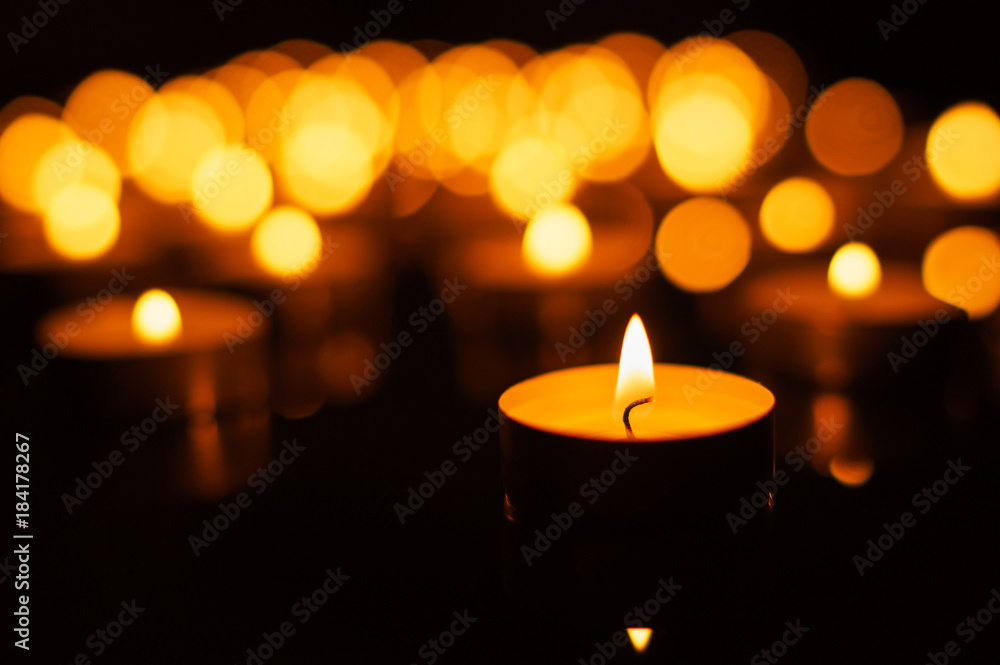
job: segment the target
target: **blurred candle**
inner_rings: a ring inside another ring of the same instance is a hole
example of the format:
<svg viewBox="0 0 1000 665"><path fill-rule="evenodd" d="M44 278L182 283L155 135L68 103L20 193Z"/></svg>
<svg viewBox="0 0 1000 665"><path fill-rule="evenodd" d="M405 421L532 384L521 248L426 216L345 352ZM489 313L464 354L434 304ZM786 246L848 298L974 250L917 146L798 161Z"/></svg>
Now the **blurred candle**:
<svg viewBox="0 0 1000 665"><path fill-rule="evenodd" d="M147 418L156 404L177 405L159 425L155 456L168 471L162 479L148 478L153 485L166 482L171 493L178 487L205 496L219 496L240 483L267 456L268 386L264 340L268 327L265 323L251 330L232 353L227 346L227 336L235 335L239 317L245 317L252 306L240 298L202 291L153 289L136 298L118 294L89 320L82 318L75 305L57 309L43 318L37 326L38 344L59 347L52 371L57 391L85 391L97 397L85 420L92 423L106 421L117 427Z"/></svg>

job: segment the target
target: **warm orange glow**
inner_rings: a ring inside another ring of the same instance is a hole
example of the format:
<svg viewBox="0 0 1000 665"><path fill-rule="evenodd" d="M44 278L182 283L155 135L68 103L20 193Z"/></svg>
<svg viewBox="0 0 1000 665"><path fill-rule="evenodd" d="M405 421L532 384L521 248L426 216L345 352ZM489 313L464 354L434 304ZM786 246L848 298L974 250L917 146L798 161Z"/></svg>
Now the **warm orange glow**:
<svg viewBox="0 0 1000 665"><path fill-rule="evenodd" d="M161 86L159 90L160 94L175 91L189 93L202 101L212 109L222 125L228 142L240 142L244 139L245 125L243 109L235 96L223 83L212 78L200 76L183 76L173 79Z"/></svg>
<svg viewBox="0 0 1000 665"><path fill-rule="evenodd" d="M32 198L39 209L44 209L56 194L66 187L81 184L88 184L104 191L115 200L119 199L121 191L121 179L118 169L106 152L86 142L78 140L61 141L47 150L39 159L35 167L32 183Z"/></svg>
<svg viewBox="0 0 1000 665"><path fill-rule="evenodd" d="M658 363L653 366L657 409L651 404L636 406L629 415L637 440L674 440L729 432L759 420L772 411L775 402L774 395L759 383L734 374L719 372L714 375L711 388L692 395L685 386L694 387L706 369L692 366ZM624 407L612 419L609 406L614 402L616 383L621 370L616 363L583 366L546 373L515 385L503 393L499 401L501 410L519 423L561 435L606 441L622 441L626 436L623 420Z"/></svg>
<svg viewBox="0 0 1000 665"><path fill-rule="evenodd" d="M806 99L808 76L804 65L795 50L786 42L775 34L752 29L738 31L727 35L726 40L732 43L749 56L768 78L774 81L791 109L797 109Z"/></svg>
<svg viewBox="0 0 1000 665"><path fill-rule="evenodd" d="M296 90L299 83L305 75L304 71L296 65L294 60L289 59L294 67L272 74L255 85L245 102L244 107L247 141L269 161L273 160L279 155L282 144L289 134L293 120L288 113L288 103L291 96Z"/></svg>
<svg viewBox="0 0 1000 665"><path fill-rule="evenodd" d="M128 151L131 168L137 184L151 197L163 203L180 203L188 200L192 177L201 159L210 152L223 146L226 138L225 128L214 110L204 101L190 93L181 91L169 91L156 96L139 111L129 137Z"/></svg>
<svg viewBox="0 0 1000 665"><path fill-rule="evenodd" d="M577 182L571 171L568 158L558 146L538 135L529 135L507 142L497 156L490 171L490 191L497 203L506 210L523 218L529 218L548 205L568 199L575 189Z"/></svg>
<svg viewBox="0 0 1000 665"><path fill-rule="evenodd" d="M326 122L334 117L342 117L370 148L373 154L373 171L377 173L385 169L393 155L395 135L401 114L400 96L390 75L379 62L367 56L367 50L365 55L355 54L349 57L338 54L332 54L315 61L308 70L327 78L326 91L324 105L332 102L347 111L325 112L321 110L317 116L315 108L308 110L305 119L312 117ZM289 100L290 108L295 113L298 100L298 92Z"/></svg>
<svg viewBox="0 0 1000 665"><path fill-rule="evenodd" d="M710 197L698 197L679 204L666 215L656 234L655 249L657 259L666 277L678 287L691 292L707 292L719 290L733 281L747 265L751 253L752 235L748 224L739 211L729 203Z"/></svg>
<svg viewBox="0 0 1000 665"><path fill-rule="evenodd" d="M828 89L822 103L812 107L805 126L805 133L809 147L817 161L833 172L843 175L863 175L876 172L888 163L899 151L903 138L903 122L900 110L890 93L873 80L853 78L839 82Z"/></svg>
<svg viewBox="0 0 1000 665"><path fill-rule="evenodd" d="M853 242L843 245L833 256L830 263L828 273L828 282L832 290L843 297L855 299L867 297L877 290L881 281L881 267L877 256L868 245L858 242Z"/></svg>
<svg viewBox="0 0 1000 665"><path fill-rule="evenodd" d="M853 426L853 407L848 398L838 392L825 392L814 396L812 403L812 427L816 435L805 442L807 452L812 455L810 462L815 470L824 475L829 474L829 461L849 445ZM841 364L840 358L832 356L825 361L826 367L817 367L817 376L821 383L829 375L837 375L846 370L839 370L831 365ZM838 424L840 428L832 427L831 423ZM818 449L810 446L817 445Z"/></svg>
<svg viewBox="0 0 1000 665"><path fill-rule="evenodd" d="M592 247L592 238L589 224L580 210L574 206L567 204L556 204L545 209L531 219L524 232L522 249L526 262L533 271L546 275L553 276L565 274L578 268L589 258Z"/></svg>
<svg viewBox="0 0 1000 665"><path fill-rule="evenodd" d="M280 206L268 213L259 223L253 233L251 241L252 252L256 261L267 271L277 275L285 275L300 272L307 269L319 257L321 249L321 238L319 229L313 219L305 211L289 206Z"/></svg>
<svg viewBox="0 0 1000 665"><path fill-rule="evenodd" d="M196 168L191 181L190 199L202 219L211 226L221 231L238 231L249 227L271 205L273 193L273 182L267 164L257 152L246 146L233 144L207 152Z"/></svg>
<svg viewBox="0 0 1000 665"><path fill-rule="evenodd" d="M615 423L622 423L625 410L629 405L637 400L655 397L656 391L651 350L647 335L641 320L637 314L633 314L629 321L624 337L611 415ZM655 406L655 402L634 407L630 413L630 421L633 425L651 412Z"/></svg>
<svg viewBox="0 0 1000 665"><path fill-rule="evenodd" d="M688 39L677 44L664 54L650 76L647 93L653 124L653 138L661 166L672 179L691 191L708 192L724 186L737 177L747 161L758 134L765 131L772 104L769 80L745 53L725 40Z"/></svg>
<svg viewBox="0 0 1000 665"><path fill-rule="evenodd" d="M359 203L368 192L373 181L372 150L348 124L316 121L301 126L283 142L277 168L284 189L293 201L315 214L332 214L348 211Z"/></svg>
<svg viewBox="0 0 1000 665"><path fill-rule="evenodd" d="M20 116L8 125L0 136L0 193L6 201L20 209L29 212L41 212L45 205L36 198L35 184L36 173L44 160L46 164L42 171L47 179L58 179L58 174L54 172L53 167L58 157L49 150L62 144L78 142L69 127L57 119L39 113L29 113Z"/></svg>
<svg viewBox="0 0 1000 665"><path fill-rule="evenodd" d="M176 338L180 333L182 325L180 312L177 304L167 291L159 289L152 289L143 293L137 300L132 311L132 328L135 334L143 341L150 344L165 344Z"/></svg>
<svg viewBox="0 0 1000 665"><path fill-rule="evenodd" d="M120 228L120 217L117 203L103 190L88 184L80 184L61 189L49 202L44 212L44 230L46 238L52 248L65 257L76 260L92 259L106 252L116 241Z"/></svg>
<svg viewBox="0 0 1000 665"><path fill-rule="evenodd" d="M928 293L965 310L971 319L981 319L992 313L1000 303L1000 278L997 274L996 263L1000 258L1000 239L993 231L980 227L966 226L950 230L933 240L925 252L922 263L922 277L924 286Z"/></svg>
<svg viewBox="0 0 1000 665"><path fill-rule="evenodd" d="M128 142L130 131L141 110L156 94L150 85L141 78L132 74L115 70L103 70L90 75L78 84L67 101L62 118L81 138L105 150L123 174L129 175L131 167L128 157Z"/></svg>
<svg viewBox="0 0 1000 665"><path fill-rule="evenodd" d="M837 481L846 486L853 487L861 486L868 482L874 471L874 462L868 457L854 458L843 455L836 455L829 462L829 472Z"/></svg>
<svg viewBox="0 0 1000 665"><path fill-rule="evenodd" d="M610 50L620 57L626 63L642 90L645 90L651 73L666 49L660 42L648 36L636 33L625 32L612 34L600 40L598 45Z"/></svg>
<svg viewBox="0 0 1000 665"><path fill-rule="evenodd" d="M660 163L669 177L691 191L706 192L722 187L731 179L748 156L753 140L752 129L744 113L728 97L709 91L696 91L683 96L666 106L658 119L654 139Z"/></svg>
<svg viewBox="0 0 1000 665"><path fill-rule="evenodd" d="M446 176L458 166L467 166L482 174L487 173L494 157L500 148L509 126L506 105L511 81L518 71L517 65L506 55L493 47L480 45L453 49L434 60L433 66L440 79L441 102L444 112L446 138L441 147L454 159L438 161L431 154L429 161L439 176Z"/></svg>
<svg viewBox="0 0 1000 665"><path fill-rule="evenodd" d="M928 135L926 147L926 158L932 175L940 187L953 198L961 200L974 200L992 197L1000 191L1000 118L992 108L985 104L977 102L966 102L948 109L933 124Z"/></svg>
<svg viewBox="0 0 1000 665"><path fill-rule="evenodd" d="M760 210L761 229L766 240L775 247L784 251L794 253L810 251L822 244L832 230L835 219L834 202L823 186L812 179L801 177L793 177L776 184L765 197Z"/></svg>
<svg viewBox="0 0 1000 665"><path fill-rule="evenodd" d="M642 628L628 627L627 632L634 649L638 653L644 652L647 647L653 631L649 628Z"/></svg>
<svg viewBox="0 0 1000 665"><path fill-rule="evenodd" d="M580 177L600 182L624 179L644 161L649 149L649 120L643 103L642 92L626 63L611 51L602 47L589 47L583 52L561 52L548 58L549 70L545 73L539 96L542 125L546 132L570 158Z"/></svg>

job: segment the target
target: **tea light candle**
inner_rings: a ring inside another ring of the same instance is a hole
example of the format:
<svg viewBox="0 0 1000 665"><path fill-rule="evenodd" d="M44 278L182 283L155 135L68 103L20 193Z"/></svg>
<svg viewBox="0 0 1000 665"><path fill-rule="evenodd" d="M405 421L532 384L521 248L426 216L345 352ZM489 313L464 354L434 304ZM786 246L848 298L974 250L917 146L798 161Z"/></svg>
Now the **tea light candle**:
<svg viewBox="0 0 1000 665"><path fill-rule="evenodd" d="M208 496L219 496L246 477L267 455L268 389L265 340L267 323L253 328L233 354L227 347L226 335L234 335L240 318L246 319L254 306L242 299L226 295L189 290L150 290L138 298L119 295L86 320L73 305L57 309L42 319L35 330L39 345L62 339L62 347L52 369L57 394L69 394L84 389L97 396L83 421L117 428L147 419L157 404L175 405L157 426L158 454L153 456L163 464L153 466L149 471L169 479L172 473L162 473L163 468L174 469L185 489ZM180 448L167 444L180 439Z"/></svg>
<svg viewBox="0 0 1000 665"><path fill-rule="evenodd" d="M438 281L457 277L470 288L449 308L449 319L453 326L459 383L468 397L491 403L499 392L520 379L566 364L568 358L559 350L565 346L571 328L593 325L587 317L588 312L598 312L597 317L617 315L624 301L631 298L638 286L651 279L657 269L656 258L649 250L653 227L652 211L640 192L629 182L600 185L590 185L578 192L571 203L554 205L542 211L523 228L515 228L509 218L495 219L499 213L484 210L485 226L496 225L499 230L483 233L478 227L465 229L460 241L447 248L435 267ZM588 356L610 355L615 350L603 347L605 339L592 339L589 344L572 351L573 364L588 363Z"/></svg>
<svg viewBox="0 0 1000 665"><path fill-rule="evenodd" d="M697 381L704 368L654 363L641 321L633 315L626 332L619 365L585 366L547 373L515 385L502 394L498 403L504 418L501 437L507 544L505 576L509 591L540 612L569 616L584 612L598 614L632 594L638 599L643 585L663 574L665 565L684 567L690 580L707 573L706 563L725 553L729 572L755 559L751 551L760 544L766 507L749 520L746 539L735 543L726 514L739 509L740 501L771 481L773 472L773 394L764 386L734 374L711 371L712 385L706 388ZM738 549L740 562L727 561Z"/></svg>
<svg viewBox="0 0 1000 665"><path fill-rule="evenodd" d="M706 314L711 317L724 310L732 320L734 312L743 323L770 311L774 316L756 338L749 359L762 364L770 371L777 371L831 388L842 388L864 377L875 375L895 375L909 364L917 351L930 343L930 338L944 332L949 324L966 318L962 311L929 295L924 288L918 270L894 263L883 266L869 249L852 257L845 263L837 261L837 254L829 267L813 265L776 272L750 280L734 294L728 307L719 301L706 302ZM777 295L788 294L787 309L778 315L773 310Z"/></svg>

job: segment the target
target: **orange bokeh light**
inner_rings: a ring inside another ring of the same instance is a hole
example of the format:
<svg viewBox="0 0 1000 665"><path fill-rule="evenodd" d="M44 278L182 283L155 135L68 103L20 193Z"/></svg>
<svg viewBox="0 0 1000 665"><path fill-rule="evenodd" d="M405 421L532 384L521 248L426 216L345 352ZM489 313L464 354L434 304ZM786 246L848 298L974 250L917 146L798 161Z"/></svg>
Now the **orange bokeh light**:
<svg viewBox="0 0 1000 665"><path fill-rule="evenodd" d="M991 198L1000 192L1000 118L992 108L985 104L977 102L967 102L948 109L934 122L928 134L926 149L926 156L930 171L934 179L945 192L954 199L972 201Z"/></svg>
<svg viewBox="0 0 1000 665"><path fill-rule="evenodd" d="M656 234L655 243L656 256L666 278L679 287L689 292L711 292L725 287L739 275L748 263L751 253L752 235L748 224L740 212L730 204L712 197L697 197L684 202L672 209L663 220Z"/></svg>
<svg viewBox="0 0 1000 665"><path fill-rule="evenodd" d="M1000 303L1000 278L996 273L996 265L1000 257L1000 238L991 230L979 227L966 226L949 230L933 240L925 251L922 263L922 278L925 289L933 296L965 310L971 319L981 319L992 313Z"/></svg>
<svg viewBox="0 0 1000 665"><path fill-rule="evenodd" d="M859 78L852 78L838 82L827 90L822 104L815 105L811 110L805 125L806 140L813 155L817 161L831 171L841 175L864 175L874 173L886 165L898 152L902 144L904 127L901 113L891 94L875 81Z"/></svg>
<svg viewBox="0 0 1000 665"><path fill-rule="evenodd" d="M123 175L131 175L131 166L128 155L128 145L130 133L143 108L156 94L150 85L140 77L119 70L102 70L92 74L78 84L68 99L63 114L63 119L80 137L100 147L107 152Z"/></svg>
<svg viewBox="0 0 1000 665"><path fill-rule="evenodd" d="M823 186L814 180L801 177L792 177L777 183L766 195L760 208L760 224L765 239L776 248L793 253L806 252L819 247L829 235L835 220L835 207L832 198Z"/></svg>

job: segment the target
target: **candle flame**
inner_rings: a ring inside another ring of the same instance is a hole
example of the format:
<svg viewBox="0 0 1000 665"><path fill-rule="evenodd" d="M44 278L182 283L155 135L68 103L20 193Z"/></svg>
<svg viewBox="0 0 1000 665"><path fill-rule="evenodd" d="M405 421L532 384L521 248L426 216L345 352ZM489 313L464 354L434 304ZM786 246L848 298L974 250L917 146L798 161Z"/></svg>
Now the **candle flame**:
<svg viewBox="0 0 1000 665"><path fill-rule="evenodd" d="M137 300L132 313L132 327L137 336L150 344L164 344L174 339L179 335L181 328L181 318L179 309L174 299L165 291L158 289L152 289L142 294Z"/></svg>
<svg viewBox="0 0 1000 665"><path fill-rule="evenodd" d="M877 290L881 281L881 268L877 255L868 245L858 242L851 242L838 249L831 260L828 273L828 281L831 288L835 293L844 297L855 299L867 297Z"/></svg>
<svg viewBox="0 0 1000 665"><path fill-rule="evenodd" d="M630 627L626 629L634 649L638 653L642 653L646 648L653 632L651 628L642 627L638 628Z"/></svg>
<svg viewBox="0 0 1000 665"><path fill-rule="evenodd" d="M522 253L530 269L543 275L556 276L568 273L578 268L589 258L592 248L592 237L590 227L583 213L577 207L567 204L554 204L534 216L525 229L522 246Z"/></svg>
<svg viewBox="0 0 1000 665"><path fill-rule="evenodd" d="M612 409L612 416L617 423L622 424L625 409L635 401L655 396L655 385L652 355L647 335L641 320L637 314L633 314L628 324L624 337L615 394ZM633 409L630 415L630 421L634 423L640 420L652 410L652 405L647 406L643 404Z"/></svg>

